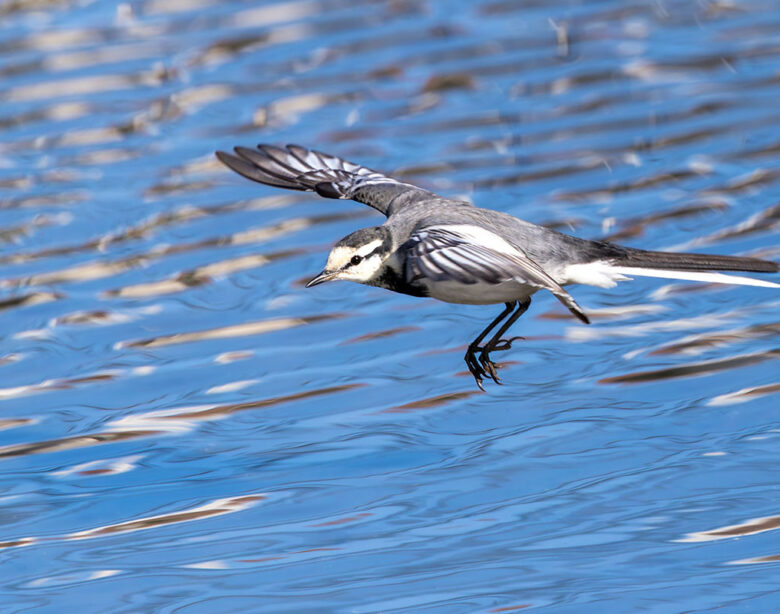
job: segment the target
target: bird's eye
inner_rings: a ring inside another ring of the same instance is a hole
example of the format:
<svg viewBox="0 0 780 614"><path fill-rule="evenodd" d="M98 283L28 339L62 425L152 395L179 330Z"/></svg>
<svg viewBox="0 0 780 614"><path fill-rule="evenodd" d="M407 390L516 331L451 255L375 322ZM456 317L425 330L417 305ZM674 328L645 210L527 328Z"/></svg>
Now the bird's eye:
<svg viewBox="0 0 780 614"><path fill-rule="evenodd" d="M362 256L358 255L354 255L351 259L350 261L351 265L357 265L363 260Z"/></svg>

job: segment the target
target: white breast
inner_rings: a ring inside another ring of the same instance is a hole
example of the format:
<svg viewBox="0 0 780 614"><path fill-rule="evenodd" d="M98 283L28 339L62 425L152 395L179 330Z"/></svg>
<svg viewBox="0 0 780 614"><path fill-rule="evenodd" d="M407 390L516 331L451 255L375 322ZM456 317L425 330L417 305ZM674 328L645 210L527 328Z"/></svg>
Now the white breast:
<svg viewBox="0 0 780 614"><path fill-rule="evenodd" d="M446 302L460 304L473 304L475 305L503 303L527 299L540 288L521 283L513 280L497 284L478 283L472 284L465 284L454 281L435 281L422 280L430 297Z"/></svg>

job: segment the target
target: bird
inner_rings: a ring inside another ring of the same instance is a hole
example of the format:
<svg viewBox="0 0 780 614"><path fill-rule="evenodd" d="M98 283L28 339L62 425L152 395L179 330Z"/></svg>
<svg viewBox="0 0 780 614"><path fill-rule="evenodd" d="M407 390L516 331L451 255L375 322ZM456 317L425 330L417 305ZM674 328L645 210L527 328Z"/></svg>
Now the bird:
<svg viewBox="0 0 780 614"><path fill-rule="evenodd" d="M532 296L541 289L549 292L585 325L591 320L565 287L573 283L608 288L638 276L780 288L780 284L750 277L730 275L715 271L778 273L778 263L750 257L641 250L604 241L579 238L523 220L503 212L481 208L467 201L448 198L341 158L293 144L282 147L263 143L255 148L236 146L233 154L217 150L216 157L231 170L255 182L279 188L313 192L328 199L350 199L366 205L387 216L383 225L359 229L334 244L323 270L306 284L307 288L335 280L346 280L417 297L429 297L448 303L478 305L503 304L503 310L469 343L463 360L482 391L485 377L500 385L496 364L490 359L493 352L508 350L518 337L503 339L512 325L529 308Z"/></svg>

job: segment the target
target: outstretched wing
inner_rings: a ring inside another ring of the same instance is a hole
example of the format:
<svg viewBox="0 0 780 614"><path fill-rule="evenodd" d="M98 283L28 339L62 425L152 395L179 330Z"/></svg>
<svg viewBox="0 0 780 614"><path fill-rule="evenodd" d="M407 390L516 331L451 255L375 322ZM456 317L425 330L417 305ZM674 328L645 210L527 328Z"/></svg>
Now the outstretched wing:
<svg viewBox="0 0 780 614"><path fill-rule="evenodd" d="M431 193L410 184L404 183L367 168L327 154L294 145L288 145L284 148L261 144L255 149L234 147L235 155L220 151L215 154L221 162L244 177L270 186L303 191L313 191L326 198L351 199L368 205L386 215L394 199L405 192L417 192L422 197L431 197Z"/></svg>
<svg viewBox="0 0 780 614"><path fill-rule="evenodd" d="M434 281L453 281L465 284L499 284L513 280L550 291L576 316L585 323L589 323L588 317L567 291L551 277L535 262L496 234L486 229L471 225L449 225L428 227L414 232L407 243L407 273L409 282L424 278Z"/></svg>

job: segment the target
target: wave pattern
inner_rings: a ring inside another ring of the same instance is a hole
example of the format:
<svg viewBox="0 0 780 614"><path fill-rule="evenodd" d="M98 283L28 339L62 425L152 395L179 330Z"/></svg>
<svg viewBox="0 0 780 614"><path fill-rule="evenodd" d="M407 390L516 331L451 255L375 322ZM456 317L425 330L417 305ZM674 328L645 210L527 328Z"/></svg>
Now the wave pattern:
<svg viewBox="0 0 780 614"><path fill-rule="evenodd" d="M542 295L516 328L526 338L501 357L505 387L477 392L461 362L463 344L494 314L492 308L460 308L343 284L304 290L303 283L321 269L329 244L360 226L376 223L376 214L352 204L262 188L232 175L217 162L212 151L255 142L296 142L334 153L433 189L569 232L655 249L690 249L780 259L779 9L774 2L508 2L337 0L75 2L8 2L0 7L0 317L4 318L0 364L0 554L5 562L0 601L4 610L142 611L277 611L293 602L297 611L370 612L503 612L523 609L635 611L673 602L680 610L705 611L744 601L755 611L774 610L768 591L777 554L776 445L778 295L764 289L640 281L615 289L572 288L595 322L585 329Z"/></svg>

